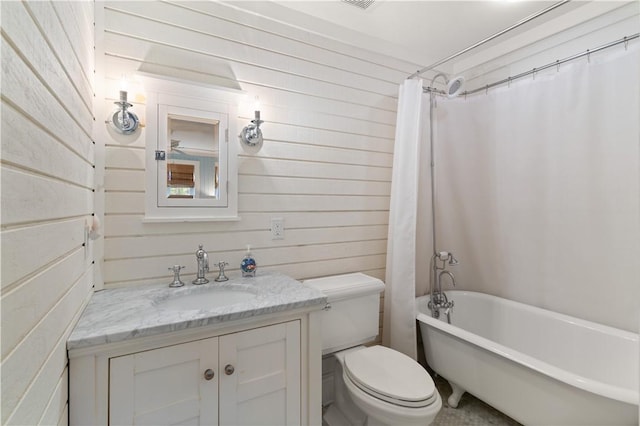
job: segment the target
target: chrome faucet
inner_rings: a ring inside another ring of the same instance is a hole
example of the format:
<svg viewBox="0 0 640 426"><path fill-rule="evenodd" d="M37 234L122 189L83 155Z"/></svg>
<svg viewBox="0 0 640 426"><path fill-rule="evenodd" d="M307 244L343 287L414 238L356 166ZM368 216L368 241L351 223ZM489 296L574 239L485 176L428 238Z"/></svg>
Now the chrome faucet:
<svg viewBox="0 0 640 426"><path fill-rule="evenodd" d="M209 267L208 256L207 252L203 249L203 245L199 245L199 249L195 253L197 261L197 275L196 279L191 282L195 285L199 285L208 283L210 281L205 277L205 273L209 271Z"/></svg>
<svg viewBox="0 0 640 426"><path fill-rule="evenodd" d="M428 305L434 318L439 318L440 314L440 309L445 309L448 323L450 323L450 312L454 305L454 301L449 301L446 295L442 290L442 279L443 275L448 275L452 284L455 288L455 275L446 269L446 265L456 266L459 263L452 253L446 252L434 253L431 260L432 266L432 273L430 283L430 299ZM442 266L438 266L438 262L442 262Z"/></svg>
<svg viewBox="0 0 640 426"><path fill-rule="evenodd" d="M229 263L225 261L219 261L217 265L218 265L219 269L219 274L217 278L215 278L216 283L217 282L221 282L228 281L229 279L225 274L225 270L224 272L225 266L229 266Z"/></svg>
<svg viewBox="0 0 640 426"><path fill-rule="evenodd" d="M450 277L452 284L453 287L455 287L455 277L452 272L451 272L447 270L443 270L438 274L438 278L437 283L438 288L437 292L442 293L441 285L442 283L442 277L443 275L447 275Z"/></svg>
<svg viewBox="0 0 640 426"><path fill-rule="evenodd" d="M175 265L172 267L168 268L168 270L173 272L174 274L173 280L169 285L169 287L180 287L184 286L184 282L181 280L179 275L181 270L185 268L185 266Z"/></svg>

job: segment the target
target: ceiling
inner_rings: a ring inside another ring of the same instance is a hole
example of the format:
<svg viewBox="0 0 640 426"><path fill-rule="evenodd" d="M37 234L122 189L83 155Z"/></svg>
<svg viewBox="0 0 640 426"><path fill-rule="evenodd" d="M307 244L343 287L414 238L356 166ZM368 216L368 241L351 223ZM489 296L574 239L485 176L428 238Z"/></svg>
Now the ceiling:
<svg viewBox="0 0 640 426"><path fill-rule="evenodd" d="M286 22L308 31L352 44L359 47L389 55L408 62L408 66L415 65L416 69L430 65L511 26L521 20L558 2L556 1L518 1L510 0L444 1L422 0L417 1L395 0L376 0L371 6L364 10L339 0L275 0L271 1L243 1L235 2L238 6L280 21ZM593 2L574 0L498 38L494 44L534 28ZM473 50L475 55L483 48L491 47L492 43L488 43L480 49Z"/></svg>
<svg viewBox="0 0 640 426"><path fill-rule="evenodd" d="M307 31L372 51L388 55L407 62L405 69L413 71L433 64L512 26L530 16L559 2L542 0L474 0L470 1L454 0L375 0L371 6L364 10L340 0L230 0L236 6ZM619 7L630 1L600 0L573 0L475 49L457 60L480 60L491 59L496 53L494 47L514 49L521 46L514 46L516 38L522 46L543 39L613 8ZM450 71L454 61L450 61L433 71Z"/></svg>

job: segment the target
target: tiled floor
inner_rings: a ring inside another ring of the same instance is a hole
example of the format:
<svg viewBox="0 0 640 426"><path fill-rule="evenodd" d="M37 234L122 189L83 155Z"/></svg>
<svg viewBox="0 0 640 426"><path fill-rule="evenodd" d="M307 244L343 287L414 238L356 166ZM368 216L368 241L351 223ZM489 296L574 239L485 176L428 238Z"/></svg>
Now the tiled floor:
<svg viewBox="0 0 640 426"><path fill-rule="evenodd" d="M451 389L448 383L442 377L436 377L434 381L439 392L442 398L443 406L431 426L486 426L490 425L503 426L522 426L521 424L467 393L464 394L456 409L448 407L447 403L447 399L451 393ZM341 424L342 422L333 420L332 424ZM323 415L323 426L327 425ZM326 406L322 411L326 411ZM345 421L344 424L349 423Z"/></svg>
<svg viewBox="0 0 640 426"><path fill-rule="evenodd" d="M449 407L446 401L451 393L451 389L448 383L440 377L436 377L434 381L443 401L443 405L441 410L432 425L435 426L483 426L487 425L516 426L521 425L519 423L469 394L465 393L459 403L458 408L454 409Z"/></svg>

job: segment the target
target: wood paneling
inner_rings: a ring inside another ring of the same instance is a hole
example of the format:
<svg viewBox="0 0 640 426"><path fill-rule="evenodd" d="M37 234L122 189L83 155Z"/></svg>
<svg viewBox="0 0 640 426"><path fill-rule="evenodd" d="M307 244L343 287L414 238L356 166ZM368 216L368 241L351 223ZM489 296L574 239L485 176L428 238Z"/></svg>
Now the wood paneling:
<svg viewBox="0 0 640 426"><path fill-rule="evenodd" d="M215 232L268 231L270 226L271 213L255 213L243 212L241 221L225 223L216 222L200 223L142 223L143 215L110 215L105 218L105 228L113 230L108 238L121 237L161 235L179 235L198 234ZM287 229L332 228L373 225L386 225L388 221L388 211L374 211L362 212L356 211L354 212L282 212L277 216L282 218Z"/></svg>
<svg viewBox="0 0 640 426"><path fill-rule="evenodd" d="M2 156L0 162L2 178L2 296L2 381L2 424L66 424L68 401L66 341L91 292L93 281L93 246L85 244L85 226L90 221L94 203L93 82L93 3L89 2L2 2Z"/></svg>
<svg viewBox="0 0 640 426"><path fill-rule="evenodd" d="M178 263L186 265L185 277L195 272L194 250L203 243L212 260L228 260L230 272L236 271L249 243L260 268L280 270L297 278L370 270L383 278L398 84L413 69L413 65L306 32L223 3L170 1L142 3L107 2L104 12L104 61L105 97L113 97L121 74L133 75L140 65L162 63L189 75L201 75L223 82L233 78L250 97L260 96L265 142L262 151L255 155L239 154L239 221L224 223L144 223L145 133L120 140L105 134L105 198L104 283L106 287L162 281L169 277L167 267ZM270 219L281 216L286 230L284 240L271 240ZM251 110L240 105L237 118L241 128L252 118ZM130 98L144 102L144 89ZM134 110L144 112L143 104L135 104Z"/></svg>
<svg viewBox="0 0 640 426"><path fill-rule="evenodd" d="M219 2L108 3L104 11L104 66L105 106L108 110L118 89L117 82L122 74L133 75L141 65L163 63L184 75L240 85L249 97L260 97L265 142L260 154L239 154L239 222L144 223L145 177L145 129L136 136L121 138L105 133L104 148L104 257L103 274L105 288L169 281L168 265L186 264L185 280L195 276L194 250L202 243L213 261L227 260L231 274L238 273L239 264L249 244L261 270L277 270L299 279L360 271L384 279L391 173L395 128L398 84L414 69L413 65L302 31L294 26L274 21ZM285 239L271 240L270 223L272 217L284 219ZM253 109L239 106L237 119L240 128L253 118ZM144 92L141 88L133 110L144 115Z"/></svg>
<svg viewBox="0 0 640 426"><path fill-rule="evenodd" d="M27 335L3 360L2 383L3 404L11 404L16 406L15 411L5 424L35 424L43 413L61 374L67 366L66 349L66 340L72 329L80 307L85 303L90 292L94 272L90 267L81 278L71 284L70 288Z"/></svg>

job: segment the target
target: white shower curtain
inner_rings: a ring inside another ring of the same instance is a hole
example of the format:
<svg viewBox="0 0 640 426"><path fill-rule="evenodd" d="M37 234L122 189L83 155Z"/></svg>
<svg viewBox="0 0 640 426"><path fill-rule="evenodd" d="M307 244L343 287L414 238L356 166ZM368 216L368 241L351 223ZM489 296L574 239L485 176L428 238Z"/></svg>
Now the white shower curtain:
<svg viewBox="0 0 640 426"><path fill-rule="evenodd" d="M436 138L437 225L438 245L455 253L460 264L453 268L458 288L492 294L628 330L637 330L640 307L640 111L640 43L626 49L621 46L561 66L497 89L464 98L439 100L436 119L438 132Z"/></svg>
<svg viewBox="0 0 640 426"><path fill-rule="evenodd" d="M416 273L416 240L418 216L421 138L424 112L428 106L423 100L422 80L407 80L400 86L394 152L386 268L386 282L384 310L383 339L384 344L409 356L416 360L416 334L414 305Z"/></svg>
<svg viewBox="0 0 640 426"><path fill-rule="evenodd" d="M631 45L628 50L606 51L587 60L561 66L559 73L554 70L482 94L453 100L439 99L435 120L438 125L435 139L438 246L454 252L461 264L454 268L458 288L489 293L624 329L637 330L640 307L640 288L637 284L640 273L640 89L640 47ZM400 88L394 155L388 237L383 344L416 358L416 338L414 297L423 293L429 276L428 263L431 252L431 225L428 140L429 104L420 80L406 80ZM607 301L615 300L615 309L601 309L605 293Z"/></svg>

